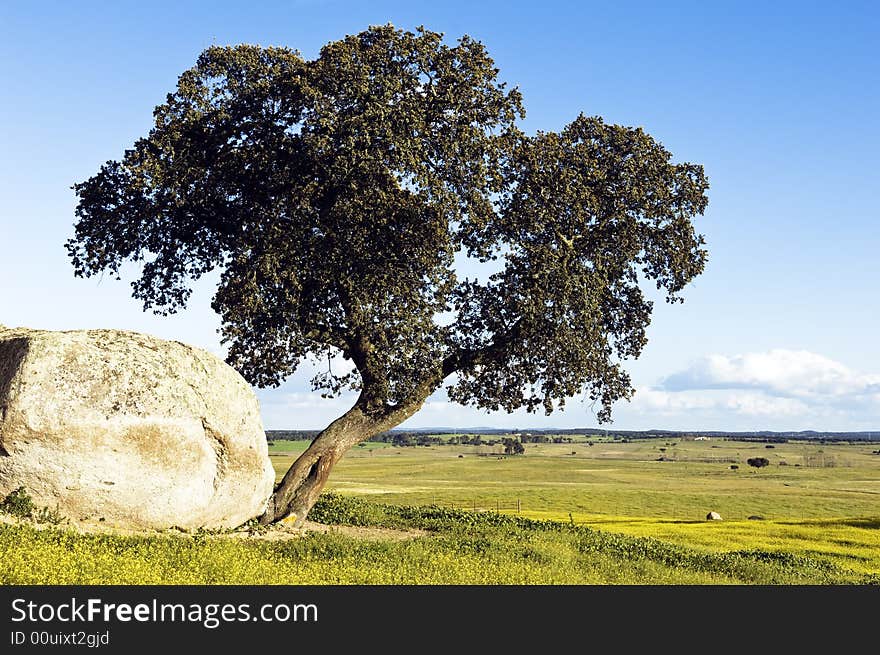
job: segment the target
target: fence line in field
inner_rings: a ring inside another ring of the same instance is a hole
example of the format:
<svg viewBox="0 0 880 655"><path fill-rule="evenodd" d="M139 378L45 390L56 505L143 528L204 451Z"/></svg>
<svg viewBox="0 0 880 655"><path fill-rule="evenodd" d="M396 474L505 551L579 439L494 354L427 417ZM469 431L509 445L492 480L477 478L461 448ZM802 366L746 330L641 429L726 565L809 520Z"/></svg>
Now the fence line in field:
<svg viewBox="0 0 880 655"><path fill-rule="evenodd" d="M522 514L522 500L518 498L514 501L481 501L474 499L466 501L439 501L432 499L431 505L445 508L475 511L511 511ZM702 510L696 511L691 508L682 507L673 501L667 512L659 514L643 514L643 518L652 518L658 520L665 520L695 522L709 519ZM740 521L748 519L764 519L760 512L750 512L739 509L725 512L722 518L729 520ZM626 512L612 511L608 515L615 516L626 516ZM706 512L715 510L708 503ZM569 512L569 520L573 522L571 511ZM559 514L564 514L566 510L559 510Z"/></svg>
<svg viewBox="0 0 880 655"><path fill-rule="evenodd" d="M517 498L515 502L504 502L497 500L493 503L487 503L480 501L473 499L470 501L458 501L438 502L432 499L432 504L441 507L447 507L451 509L462 509L476 511L504 511L508 510L520 513L522 510L521 500Z"/></svg>

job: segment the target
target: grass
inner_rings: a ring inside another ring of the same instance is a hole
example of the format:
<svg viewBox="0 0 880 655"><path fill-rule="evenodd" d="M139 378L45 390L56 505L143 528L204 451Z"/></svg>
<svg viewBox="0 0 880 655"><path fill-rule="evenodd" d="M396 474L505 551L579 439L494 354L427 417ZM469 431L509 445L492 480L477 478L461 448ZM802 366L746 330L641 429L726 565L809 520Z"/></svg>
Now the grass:
<svg viewBox="0 0 880 655"><path fill-rule="evenodd" d="M727 521L719 522L647 519L635 517L614 517L572 514L575 524L588 526L605 531L640 537L649 537L706 552L726 552L755 549L778 553L787 553L814 558L860 573L869 574L880 574L880 519L837 519L794 521ZM569 520L569 516L554 512L533 512L526 515L539 519L560 521Z"/></svg>
<svg viewBox="0 0 880 655"><path fill-rule="evenodd" d="M338 492L391 504L426 505L465 508L513 508L519 500L521 516L575 523L625 535L654 538L706 552L725 553L747 548L812 557L862 573L880 573L880 456L873 454L877 444L827 444L804 442L773 444L719 440L697 441L659 438L626 442L593 439L593 444L526 444L526 455L502 457L489 447L455 446L398 448L373 443L368 450L352 449L334 470L327 488ZM272 457L280 475L306 443L288 442L290 450ZM746 465L747 458L767 457L772 465L758 470ZM717 510L725 521L705 522L706 513ZM760 516L765 520L747 520L751 516Z"/></svg>
<svg viewBox="0 0 880 655"><path fill-rule="evenodd" d="M207 534L146 536L81 534L61 526L36 524L35 517L0 525L0 584L653 584L876 584L880 579L880 518L876 506L880 491L880 457L871 453L876 445L779 444L771 450L758 443L645 440L625 443L596 439L593 444L527 444L525 455L504 457L485 446L399 447L373 443L352 449L333 471L327 491L309 517L335 527L329 531L278 541ZM279 478L307 443L277 441L269 450ZM406 539L351 535L343 525L418 531ZM768 456L771 466L750 471L746 458ZM461 507L513 507L518 499L521 510L465 511ZM725 521L705 521L707 511L721 512Z"/></svg>
<svg viewBox="0 0 880 655"><path fill-rule="evenodd" d="M403 504L430 504L495 507L497 503L511 505L519 499L523 510L680 520L703 520L709 511L717 511L727 520L744 520L753 515L780 520L800 520L876 516L880 499L880 456L870 454L876 445L829 445L802 443L779 444L768 450L764 444L727 441L676 441L649 439L625 443L527 444L525 456L489 455L490 447L444 446L399 448L382 444L369 444L367 448L353 448L333 470L327 489L352 495L369 496L381 502ZM306 442L278 442L270 451L279 478L305 446ZM772 464L758 471L744 462L754 456L766 456ZM676 461L658 462L660 455ZM730 470L732 462L740 469Z"/></svg>
<svg viewBox="0 0 880 655"><path fill-rule="evenodd" d="M864 575L813 557L748 549L716 554L644 537L632 537L568 523L433 507L385 505L327 493L313 511L316 519L332 524L419 529L421 536L405 540L364 539L333 532L275 541L204 535L142 537L84 534L54 527L41 529L25 522L0 526L0 584L525 584L534 585L605 584L831 584L877 583L877 576Z"/></svg>

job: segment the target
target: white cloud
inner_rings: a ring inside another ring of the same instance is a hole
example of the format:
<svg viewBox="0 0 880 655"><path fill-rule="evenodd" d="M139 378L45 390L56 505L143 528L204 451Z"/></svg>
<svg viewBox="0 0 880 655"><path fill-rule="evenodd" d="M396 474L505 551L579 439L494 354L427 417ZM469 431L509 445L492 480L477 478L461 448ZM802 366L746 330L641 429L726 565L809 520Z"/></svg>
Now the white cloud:
<svg viewBox="0 0 880 655"><path fill-rule="evenodd" d="M880 393L880 375L870 375L857 372L834 360L811 352L779 349L769 351L730 356L714 354L703 357L695 362L687 369L669 376L662 380L659 386L664 391L679 392L691 390L726 389L755 389L767 394L792 398L840 398L873 395Z"/></svg>
<svg viewBox="0 0 880 655"><path fill-rule="evenodd" d="M809 412L809 406L800 400L769 396L760 392L736 390L693 390L673 392L647 387L637 389L631 405L634 409L663 416L671 416L685 413L722 411L755 416L796 416Z"/></svg>
<svg viewBox="0 0 880 655"><path fill-rule="evenodd" d="M638 389L630 406L631 411L647 416L679 421L682 426L696 422L717 425L727 420L729 429L745 420L753 420L756 426L772 429L850 429L853 424L880 421L880 375L857 372L832 359L806 351L776 349L768 351L735 355L711 354L697 360L686 369L661 379L658 385Z"/></svg>

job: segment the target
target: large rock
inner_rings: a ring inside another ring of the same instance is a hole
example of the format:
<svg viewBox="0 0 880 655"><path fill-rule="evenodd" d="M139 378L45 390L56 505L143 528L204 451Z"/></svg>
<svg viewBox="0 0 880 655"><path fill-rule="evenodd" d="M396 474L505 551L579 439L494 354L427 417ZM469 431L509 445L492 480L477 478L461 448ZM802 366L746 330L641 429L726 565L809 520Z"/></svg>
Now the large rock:
<svg viewBox="0 0 880 655"><path fill-rule="evenodd" d="M255 394L245 380L232 368L207 351L137 333L111 330L52 332L0 326L0 498L22 485L37 503L74 518L97 517L118 525L149 527L234 527L262 513L273 486L274 477Z"/></svg>

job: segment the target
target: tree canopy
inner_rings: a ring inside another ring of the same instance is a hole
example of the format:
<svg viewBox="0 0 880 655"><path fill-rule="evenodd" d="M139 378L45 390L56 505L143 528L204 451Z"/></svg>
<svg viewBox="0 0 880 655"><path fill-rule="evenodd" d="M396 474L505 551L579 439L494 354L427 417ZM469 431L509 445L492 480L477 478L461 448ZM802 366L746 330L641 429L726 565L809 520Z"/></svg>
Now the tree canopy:
<svg viewBox="0 0 880 655"><path fill-rule="evenodd" d="M505 86L483 44L465 35L450 46L441 34L422 29L410 33L387 24L327 44L313 60L287 48L246 45L207 48L154 113L155 126L117 161L107 161L95 176L74 186L78 199L74 236L65 244L77 275L116 274L127 260L142 266L132 292L148 309L165 314L185 307L193 280L217 268L221 276L212 307L219 313L230 362L255 386L279 385L306 358L341 354L355 365L351 373L321 373L312 385L334 395L346 387L361 391L356 406L370 426L359 428L365 438L405 420L445 382L450 400L491 410L552 411L582 392L599 404L598 419L608 421L613 403L634 393L622 363L642 353L652 309L641 288L642 281L654 282L671 303L704 267L707 251L691 220L706 209L708 184L701 165L672 162L672 154L641 129L615 125L581 114L558 132L523 133L517 122L526 115L519 90ZM464 278L456 264L462 257L483 263L490 274Z"/></svg>

